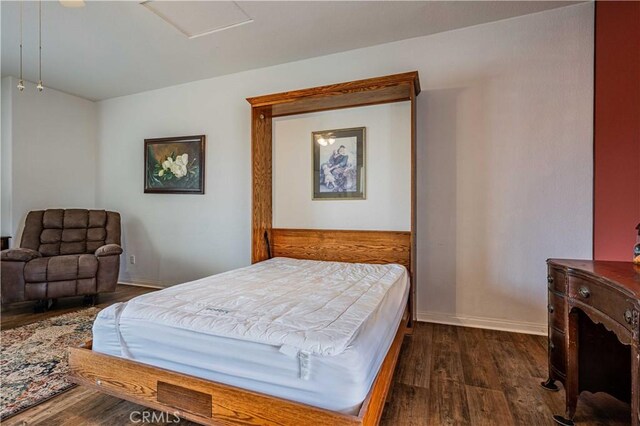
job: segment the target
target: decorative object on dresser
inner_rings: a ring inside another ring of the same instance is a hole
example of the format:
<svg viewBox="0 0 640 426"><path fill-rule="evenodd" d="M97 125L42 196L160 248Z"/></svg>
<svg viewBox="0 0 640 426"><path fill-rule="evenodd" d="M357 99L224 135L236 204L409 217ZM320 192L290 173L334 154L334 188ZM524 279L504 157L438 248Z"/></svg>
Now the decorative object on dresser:
<svg viewBox="0 0 640 426"><path fill-rule="evenodd" d="M549 379L541 386L552 391L557 391L556 381L563 382L566 394L566 416L553 416L556 422L563 425L572 425L580 393L584 391L597 392L602 391L631 404L631 425L640 426L640 269L631 262L625 262L549 259L548 263L549 315Z"/></svg>
<svg viewBox="0 0 640 426"><path fill-rule="evenodd" d="M193 194L204 194L205 152L206 135L198 135L196 136L172 137L165 138L145 139L144 150L145 176L144 193Z"/></svg>
<svg viewBox="0 0 640 426"><path fill-rule="evenodd" d="M20 247L1 251L1 271L2 303L26 301L39 301L37 308L48 309L56 298L83 295L94 304L96 294L115 291L118 277L121 249L120 244L121 225L119 213L104 210L64 209L49 209L29 212L26 219Z"/></svg>
<svg viewBox="0 0 640 426"><path fill-rule="evenodd" d="M331 200L342 199L349 200L365 198L364 186L365 180L365 127L358 128L318 131L312 133L313 157L313 200Z"/></svg>
<svg viewBox="0 0 640 426"><path fill-rule="evenodd" d="M38 404L75 386L66 377L69 369L66 354L68 346L76 346L91 338L93 322L100 308L92 307L10 329L3 329L1 336L1 359L2 393L0 401L0 418L3 422L9 417Z"/></svg>

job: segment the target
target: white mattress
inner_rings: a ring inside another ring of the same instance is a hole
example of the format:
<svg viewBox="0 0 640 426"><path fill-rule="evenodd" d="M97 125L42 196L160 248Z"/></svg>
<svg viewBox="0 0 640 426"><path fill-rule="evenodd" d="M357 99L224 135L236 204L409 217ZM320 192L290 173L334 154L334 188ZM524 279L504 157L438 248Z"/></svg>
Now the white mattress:
<svg viewBox="0 0 640 426"><path fill-rule="evenodd" d="M98 352L130 358L140 362L231 385L344 413L355 414L366 396L397 330L408 296L408 277L405 269L398 265L374 265L311 261L277 258L248 267L141 296L123 304L112 305L101 312L94 323L93 349Z"/></svg>

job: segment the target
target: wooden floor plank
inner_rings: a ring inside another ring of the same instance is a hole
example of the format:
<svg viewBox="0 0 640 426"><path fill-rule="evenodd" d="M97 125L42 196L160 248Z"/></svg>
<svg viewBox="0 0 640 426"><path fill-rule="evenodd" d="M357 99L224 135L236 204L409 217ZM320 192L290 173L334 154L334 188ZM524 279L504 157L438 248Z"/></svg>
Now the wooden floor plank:
<svg viewBox="0 0 640 426"><path fill-rule="evenodd" d="M429 388L429 384L432 364L433 328L433 324L423 323L415 323L413 334L405 339L403 343L402 354L398 362L396 370L396 381L402 383L425 388Z"/></svg>
<svg viewBox="0 0 640 426"><path fill-rule="evenodd" d="M464 327L457 327L457 333L459 341L461 361L463 370L464 383L471 386L480 387L491 389L500 389L500 384L498 371L491 357L486 356L488 352L485 339L481 329Z"/></svg>
<svg viewBox="0 0 640 426"><path fill-rule="evenodd" d="M396 382L393 387L389 401L386 407L381 420L381 426L420 426L425 424L424 421L430 417L428 409L429 395L429 390L425 388L417 386L413 386L402 383Z"/></svg>
<svg viewBox="0 0 640 426"><path fill-rule="evenodd" d="M429 394L429 406L428 410L430 414L428 420L428 424L436 426L439 425L467 425L471 423L465 389L465 385L461 382L437 376L432 376L431 386Z"/></svg>
<svg viewBox="0 0 640 426"><path fill-rule="evenodd" d="M548 344L545 342L544 346L535 343L535 341L538 336L534 336L520 333L510 333L518 355L518 362L521 363L522 367L527 369L530 377L546 378L547 374L547 366L548 358L546 345Z"/></svg>
<svg viewBox="0 0 640 426"><path fill-rule="evenodd" d="M432 352L432 368L430 381L433 382L434 378L438 378L442 380L449 380L462 383L464 379L463 370L461 360L459 343L456 328L450 326L439 324L434 324L433 329L432 346L430 349Z"/></svg>
<svg viewBox="0 0 640 426"><path fill-rule="evenodd" d="M498 390L489 389L467 385L465 386L471 424L477 426L510 425L515 424L507 401L504 393Z"/></svg>

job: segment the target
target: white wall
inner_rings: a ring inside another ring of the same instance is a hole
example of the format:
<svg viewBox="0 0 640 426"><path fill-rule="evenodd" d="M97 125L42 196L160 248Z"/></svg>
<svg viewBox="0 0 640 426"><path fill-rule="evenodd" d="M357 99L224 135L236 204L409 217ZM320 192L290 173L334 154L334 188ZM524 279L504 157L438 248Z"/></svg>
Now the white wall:
<svg viewBox="0 0 640 426"><path fill-rule="evenodd" d="M409 166L411 158L411 108L408 102L398 103L274 118L273 130L273 227L286 228L392 230L407 231L411 229L411 170ZM342 200L336 201L312 200L313 169L312 165L313 153L311 133L317 131L355 127L366 127L365 138L365 200Z"/></svg>
<svg viewBox="0 0 640 426"><path fill-rule="evenodd" d="M10 77L4 77L1 82L0 95L1 104L0 115L0 216L0 233L4 236L8 236L12 235L12 213L11 206L12 194L11 171L12 145L11 141L12 107L12 91L13 79Z"/></svg>
<svg viewBox="0 0 640 426"><path fill-rule="evenodd" d="M122 279L170 285L250 263L250 108L244 97L419 69L423 91L418 98L418 311L419 318L544 332L546 325L546 257L591 257L593 42L593 3L586 3L504 21L231 75L100 102L99 107L98 206L119 210L123 216L125 251L137 257L136 265L123 264ZM205 196L142 194L144 138L202 133L208 135L206 190Z"/></svg>
<svg viewBox="0 0 640 426"><path fill-rule="evenodd" d="M47 88L42 93L38 93L33 83L25 82L26 87L22 93L16 89L17 79L11 77L3 79L2 102L11 105L10 114L2 114L2 160L3 164L2 183L2 230L13 237L12 246L19 246L21 232L27 212L35 209L58 208L91 208L95 206L96 181L95 166L96 162L97 106L94 102ZM9 173L3 166L10 161Z"/></svg>

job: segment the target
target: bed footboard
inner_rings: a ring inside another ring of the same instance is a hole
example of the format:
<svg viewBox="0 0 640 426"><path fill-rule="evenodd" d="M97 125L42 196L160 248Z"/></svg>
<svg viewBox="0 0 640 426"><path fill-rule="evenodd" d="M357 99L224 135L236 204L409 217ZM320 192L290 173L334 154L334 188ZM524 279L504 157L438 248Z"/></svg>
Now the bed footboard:
<svg viewBox="0 0 640 426"><path fill-rule="evenodd" d="M182 418L205 425L333 425L337 426L360 425L370 426L378 424L392 380L403 339L407 331L407 320L403 318L374 383L357 416L347 415L187 375L117 357L94 352L90 341L81 347L69 348L70 380L74 383L92 388L98 391L154 409L177 415Z"/></svg>

